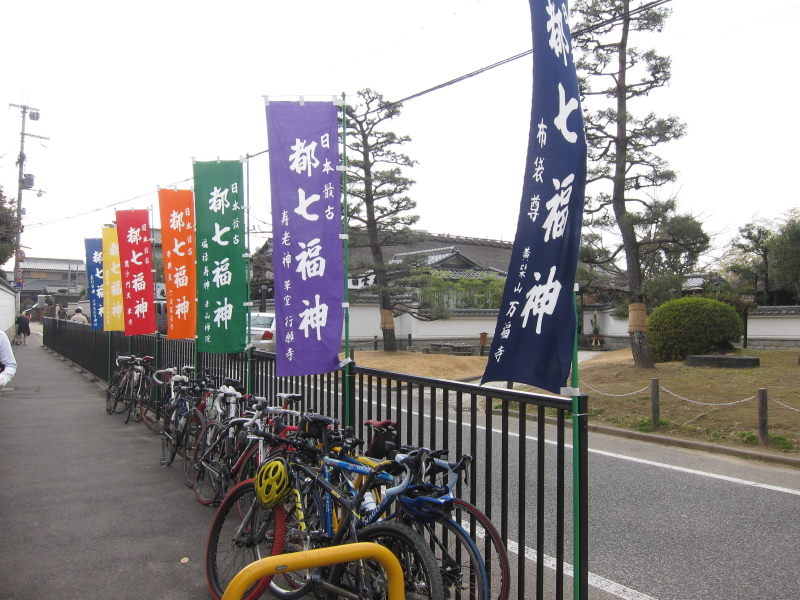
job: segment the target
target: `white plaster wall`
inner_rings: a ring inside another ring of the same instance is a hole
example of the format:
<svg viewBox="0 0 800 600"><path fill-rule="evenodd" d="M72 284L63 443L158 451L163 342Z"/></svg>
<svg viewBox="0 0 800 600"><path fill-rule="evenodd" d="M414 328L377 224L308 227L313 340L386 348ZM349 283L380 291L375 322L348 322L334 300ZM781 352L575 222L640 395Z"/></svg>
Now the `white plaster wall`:
<svg viewBox="0 0 800 600"><path fill-rule="evenodd" d="M781 340L800 340L800 315L766 315L760 316L748 315L748 338L763 338ZM608 336L627 336L628 320L613 317L610 310L598 311L601 334ZM591 321L594 317L594 311L585 311L584 316L584 331L587 335L592 332Z"/></svg>
<svg viewBox="0 0 800 600"><path fill-rule="evenodd" d="M599 328L601 335L612 336L627 336L628 318L618 319L612 315L613 309L607 309L598 312ZM585 334L592 334L592 326L591 322L594 317L594 311L586 310L583 316L583 330Z"/></svg>
<svg viewBox="0 0 800 600"><path fill-rule="evenodd" d="M421 321L405 313L395 318L395 333L398 338L405 338L411 333L412 339L437 338L473 338L477 339L482 332L487 332L491 338L494 332L497 318L462 317L432 321ZM379 307L375 305L350 305L350 340L381 338Z"/></svg>
<svg viewBox="0 0 800 600"><path fill-rule="evenodd" d="M17 295L16 293L4 285L0 285L0 330L6 331L15 324L16 317Z"/></svg>
<svg viewBox="0 0 800 600"><path fill-rule="evenodd" d="M770 315L758 316L748 315L748 338L792 339L800 339L800 316L794 315Z"/></svg>

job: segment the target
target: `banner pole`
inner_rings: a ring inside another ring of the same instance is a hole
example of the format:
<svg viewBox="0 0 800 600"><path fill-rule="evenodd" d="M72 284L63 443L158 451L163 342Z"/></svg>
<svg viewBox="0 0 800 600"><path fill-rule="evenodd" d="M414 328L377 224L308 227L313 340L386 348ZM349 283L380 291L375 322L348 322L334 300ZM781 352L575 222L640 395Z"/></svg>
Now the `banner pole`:
<svg viewBox="0 0 800 600"><path fill-rule="evenodd" d="M349 361L350 353L349 326L350 326L348 272L349 268L349 213L347 189L347 157L346 134L346 95L342 91L342 115L341 119L342 143L342 178L343 208L342 212L344 272L344 346L346 363L344 367L344 422L346 426L353 425L353 417L351 413L351 387L352 367Z"/></svg>
<svg viewBox="0 0 800 600"><path fill-rule="evenodd" d="M573 352L571 374L571 386L573 390L572 402L573 472L573 565L574 569L573 588L575 600L586 600L587 565L585 559L587 555L585 546L586 540L582 528L585 527L586 486L582 484L586 476L585 470L586 466L582 457L585 452L586 437L582 434L587 419L585 397L580 396L579 389L578 333L579 329L577 306L578 283L575 283L572 296L573 310L576 316L576 324L573 343Z"/></svg>
<svg viewBox="0 0 800 600"><path fill-rule="evenodd" d="M246 371L245 384L247 393L252 393L253 384L252 361L252 346L250 342L252 335L251 327L252 311L252 301L251 288L252 284L251 275L252 263L250 231L250 156L248 152L245 158L246 172L246 184L245 188L246 198L245 222L246 234L246 247L245 252L247 256L245 273L246 279L246 298L247 312L245 344L246 360Z"/></svg>

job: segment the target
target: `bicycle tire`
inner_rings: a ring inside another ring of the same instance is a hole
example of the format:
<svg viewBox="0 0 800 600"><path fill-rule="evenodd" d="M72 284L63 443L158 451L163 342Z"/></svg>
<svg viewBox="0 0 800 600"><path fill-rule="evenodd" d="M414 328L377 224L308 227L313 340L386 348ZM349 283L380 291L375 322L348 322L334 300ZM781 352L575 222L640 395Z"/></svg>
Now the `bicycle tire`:
<svg viewBox="0 0 800 600"><path fill-rule="evenodd" d="M193 465L194 451L202 429L205 424L205 419L202 413L198 409L193 409L189 414L184 429L182 444L183 468L185 484L190 488L193 488L194 484Z"/></svg>
<svg viewBox="0 0 800 600"><path fill-rule="evenodd" d="M484 539L484 544L477 540L477 545L483 557L489 585L489 597L493 600L508 600L510 592L510 566L507 551L499 532L486 515L479 509L470 503L455 497L452 517L458 523L470 534L471 526L470 517L475 518L476 536ZM491 544L490 548L486 548L486 540Z"/></svg>
<svg viewBox="0 0 800 600"><path fill-rule="evenodd" d="M414 521L414 528L429 544L435 556L441 572L447 599L458 599L489 600L489 587L485 565L479 550L467 531L452 519L446 517L425 523Z"/></svg>
<svg viewBox="0 0 800 600"><path fill-rule="evenodd" d="M388 547L400 561L404 576L405 599L410 600L438 600L445 597L444 587L435 556L424 539L410 528L400 523L387 521L382 521L362 528L357 533L357 541L375 542ZM367 560L354 563L340 564L333 566L329 580L333 584L343 588L363 599L386 599L386 576L380 564L374 561ZM332 592L327 596L331 600L338 598L338 594Z"/></svg>
<svg viewBox="0 0 800 600"><path fill-rule="evenodd" d="M130 371L126 371L123 375L120 384L116 390L116 403L115 414L122 414L127 408L126 400L128 396L128 389L130 385Z"/></svg>
<svg viewBox="0 0 800 600"><path fill-rule="evenodd" d="M192 464L193 486L196 498L201 504L209 505L220 495L221 487L221 474L224 467L224 444L216 442L225 429L219 421L208 421L201 430L194 452Z"/></svg>
<svg viewBox="0 0 800 600"><path fill-rule="evenodd" d="M306 531L300 531L294 495L284 505L285 517L285 530L283 552L287 553L303 551L317 548L322 546L321 541L322 522L323 504L318 491L312 484L306 484L300 493ZM303 597L310 592L313 585L312 574L310 570L297 571L277 574L269 584L269 593L280 600L295 600Z"/></svg>
<svg viewBox="0 0 800 600"><path fill-rule="evenodd" d="M180 419L177 410L173 410L165 419L165 439L167 446L166 466L173 463L182 440L182 432L179 427L179 423Z"/></svg>
<svg viewBox="0 0 800 600"><path fill-rule="evenodd" d="M138 412L139 396L138 391L140 390L133 388L135 387L130 383L127 397L126 398L126 403L127 407L125 411L124 423L128 424L135 411Z"/></svg>
<svg viewBox="0 0 800 600"><path fill-rule="evenodd" d="M139 403L140 419L150 431L157 433L161 433L161 421L157 418L158 410L157 390L154 390L152 383L147 381Z"/></svg>
<svg viewBox="0 0 800 600"><path fill-rule="evenodd" d="M242 568L259 559L282 553L285 530L285 513L282 506L271 509L264 506L257 497L253 480L248 480L237 485L219 506L211 526L206 546L205 567L207 584L214 599L219 600L232 579ZM259 580L248 589L242 597L247 600L253 600L261 596L273 578L269 576Z"/></svg>
<svg viewBox="0 0 800 600"><path fill-rule="evenodd" d="M254 477L259 465L259 449L258 444L254 444L246 449L242 457L239 461L239 466L235 476L235 484L241 483L241 482Z"/></svg>
<svg viewBox="0 0 800 600"><path fill-rule="evenodd" d="M119 388L123 373L122 371L117 371L112 376L106 391L106 413L110 415L114 414L118 398L118 388Z"/></svg>

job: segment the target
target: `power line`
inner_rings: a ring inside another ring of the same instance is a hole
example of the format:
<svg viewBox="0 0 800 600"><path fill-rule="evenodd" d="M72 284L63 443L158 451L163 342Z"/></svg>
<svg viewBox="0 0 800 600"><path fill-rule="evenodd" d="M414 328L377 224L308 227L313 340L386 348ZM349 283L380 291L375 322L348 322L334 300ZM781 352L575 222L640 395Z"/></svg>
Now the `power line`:
<svg viewBox="0 0 800 600"><path fill-rule="evenodd" d="M455 78L389 103L360 115L362 117L373 112L395 106L450 86L481 74L534 53L532 48ZM117 202L95 209L86 212L37 223L29 224L28 227L44 226L87 215L149 196L153 192L149 192L121 201ZM622 20L621 17L614 17L572 32L572 38L590 33ZM667 4L673 0L653 0L630 11L628 16L634 16L642 12ZM269 152L268 148L252 154L246 154L247 159L252 158ZM191 181L191 177L172 184L168 187Z"/></svg>

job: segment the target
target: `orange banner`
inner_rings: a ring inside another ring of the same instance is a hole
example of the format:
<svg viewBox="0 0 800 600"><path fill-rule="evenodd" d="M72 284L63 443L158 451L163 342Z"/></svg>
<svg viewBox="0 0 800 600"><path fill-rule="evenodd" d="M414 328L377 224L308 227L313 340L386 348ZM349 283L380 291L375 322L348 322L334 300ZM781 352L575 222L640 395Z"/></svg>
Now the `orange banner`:
<svg viewBox="0 0 800 600"><path fill-rule="evenodd" d="M191 190L175 190L159 189L159 195L164 273L165 278L167 317L167 337L171 339L194 339L196 335L196 268L195 245L195 218L193 194Z"/></svg>

